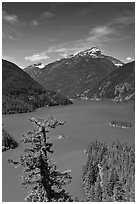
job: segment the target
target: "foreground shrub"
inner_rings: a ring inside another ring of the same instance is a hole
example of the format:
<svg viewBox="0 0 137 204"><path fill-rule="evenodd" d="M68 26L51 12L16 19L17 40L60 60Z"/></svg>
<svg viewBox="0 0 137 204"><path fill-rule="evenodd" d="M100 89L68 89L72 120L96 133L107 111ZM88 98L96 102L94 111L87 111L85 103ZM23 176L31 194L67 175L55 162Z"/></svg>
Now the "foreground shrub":
<svg viewBox="0 0 137 204"><path fill-rule="evenodd" d="M2 129L2 152L7 150L16 148L18 145L17 141L15 140L13 136L9 135L9 133L4 129Z"/></svg>
<svg viewBox="0 0 137 204"><path fill-rule="evenodd" d="M121 202L131 202L135 201L135 147L125 144L121 144L119 141L115 142L110 146L108 146L97 141L91 143L88 148L87 153L88 157L86 165L83 168L83 184L88 200L97 202L101 201L114 202L114 201Z"/></svg>

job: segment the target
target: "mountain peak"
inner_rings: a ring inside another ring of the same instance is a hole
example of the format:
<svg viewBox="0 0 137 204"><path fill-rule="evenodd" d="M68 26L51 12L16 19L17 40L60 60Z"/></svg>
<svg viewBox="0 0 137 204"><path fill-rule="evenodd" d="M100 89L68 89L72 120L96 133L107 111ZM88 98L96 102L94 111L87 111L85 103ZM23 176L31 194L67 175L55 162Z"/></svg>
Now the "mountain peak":
<svg viewBox="0 0 137 204"><path fill-rule="evenodd" d="M46 66L40 62L38 63L33 64L33 67L42 68L44 68Z"/></svg>
<svg viewBox="0 0 137 204"><path fill-rule="evenodd" d="M92 47L90 48L85 50L78 53L78 55L82 56L85 55L89 55L93 57L99 57L97 56L101 55L101 50L97 47Z"/></svg>
<svg viewBox="0 0 137 204"><path fill-rule="evenodd" d="M101 54L101 50L97 47L90 47L92 48L85 50L88 52L89 52L93 54Z"/></svg>

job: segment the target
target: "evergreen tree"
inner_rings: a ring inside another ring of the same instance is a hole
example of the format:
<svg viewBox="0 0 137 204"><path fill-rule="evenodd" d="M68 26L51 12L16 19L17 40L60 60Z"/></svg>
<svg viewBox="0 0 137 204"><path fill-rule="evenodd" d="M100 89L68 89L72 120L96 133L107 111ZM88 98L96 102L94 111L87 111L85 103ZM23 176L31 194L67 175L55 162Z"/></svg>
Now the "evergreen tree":
<svg viewBox="0 0 137 204"><path fill-rule="evenodd" d="M24 135L22 141L25 143L30 143L31 145L30 147L25 149L25 155L21 156L19 160L20 161L17 161L9 160L9 162L15 165L24 167L24 174L21 179L22 185L26 187L31 187L31 191L27 197L25 199L26 201L31 202L62 202L73 201L72 197L66 191L63 187L64 186L69 183L71 179L70 172L71 171L60 172L57 168L55 164L51 162L50 156L48 155L54 153L51 149L52 145L53 144L47 141L48 137L48 134L51 129L64 124L64 122L58 122L55 118L51 117L52 118L44 119L37 119L37 120L33 118L31 120L37 127L37 129L33 131L29 131L26 137Z"/></svg>
<svg viewBox="0 0 137 204"><path fill-rule="evenodd" d="M119 141L114 142L110 147L97 141L90 144L88 148L88 157L87 162L84 168L83 178L82 176L84 189L88 199L91 201L114 202L114 201L127 202L135 202L135 149L134 145L121 144Z"/></svg>
<svg viewBox="0 0 137 204"><path fill-rule="evenodd" d="M94 198L95 202L101 202L102 200L102 188L100 184L100 180L98 175L97 180L95 183L95 193Z"/></svg>

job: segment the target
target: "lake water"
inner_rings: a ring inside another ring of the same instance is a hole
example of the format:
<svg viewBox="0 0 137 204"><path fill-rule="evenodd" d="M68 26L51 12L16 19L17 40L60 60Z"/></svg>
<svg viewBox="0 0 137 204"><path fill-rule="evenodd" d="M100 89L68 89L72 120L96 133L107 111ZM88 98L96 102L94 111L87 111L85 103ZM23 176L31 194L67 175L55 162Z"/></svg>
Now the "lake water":
<svg viewBox="0 0 137 204"><path fill-rule="evenodd" d="M78 196L79 200L85 199L85 195L82 188L81 182L82 172L82 168L86 160L86 156L83 152L86 148L88 144L96 139L111 144L113 140L118 140L122 142L122 143L126 142L129 144L134 144L135 140L135 132L134 128L128 129L117 128L109 126L109 122L113 120L123 121L130 122L134 124L135 119L134 112L131 107L131 104L117 104L112 102L88 101L84 101L76 100L73 105L64 106L48 107L38 109L34 112L24 114L8 115L3 115L3 123L6 130L19 142L22 135L26 133L28 130L32 130L34 127L32 123L28 119L32 117L39 118L54 116L59 120L67 122L64 126L58 127L53 131L50 132L51 138L53 145L54 154L52 155L53 161L57 161L56 162L58 169L63 170L72 169L72 182L67 186L67 190L74 196ZM18 147L14 150L8 151L2 153L2 198L3 202L23 202L28 190L22 188L21 184L19 179L22 174L23 170L22 168L16 168L8 163L7 159L18 159L23 152L25 145L20 143ZM66 137L63 139L57 139L60 134L64 135Z"/></svg>

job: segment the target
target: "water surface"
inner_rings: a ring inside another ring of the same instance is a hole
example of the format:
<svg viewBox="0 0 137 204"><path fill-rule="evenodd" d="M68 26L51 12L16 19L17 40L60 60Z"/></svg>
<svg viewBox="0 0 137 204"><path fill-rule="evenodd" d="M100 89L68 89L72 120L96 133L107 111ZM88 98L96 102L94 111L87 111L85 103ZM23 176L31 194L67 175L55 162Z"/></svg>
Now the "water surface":
<svg viewBox="0 0 137 204"><path fill-rule="evenodd" d="M86 161L86 157L83 152L89 143L97 139L101 141L105 141L107 144L111 144L113 140L119 140L123 143L126 142L130 144L134 144L135 139L134 137L135 133L134 128L128 129L117 128L109 126L109 122L113 120L123 121L130 122L134 124L134 113L131 108L131 104L118 104L110 102L90 101L82 101L76 100L73 105L41 108L31 113L11 115L3 115L3 123L6 130L19 142L22 135L28 131L34 128L33 124L29 120L29 118L34 117L38 118L51 116L55 115L58 120L62 120L66 122L65 126L58 127L50 133L53 144L54 153L52 156L54 162L55 160L59 169L63 170L72 169L72 180L71 184L66 188L73 196L77 196L81 200L86 198L81 185L82 167ZM23 202L24 198L27 194L27 190L22 188L20 183L19 178L22 174L22 168L16 168L12 165L8 164L7 159L16 159L22 154L25 147L24 145L20 143L19 147L14 150L9 151L2 153L2 200L6 202ZM65 135L66 138L62 139L58 139L59 134Z"/></svg>

